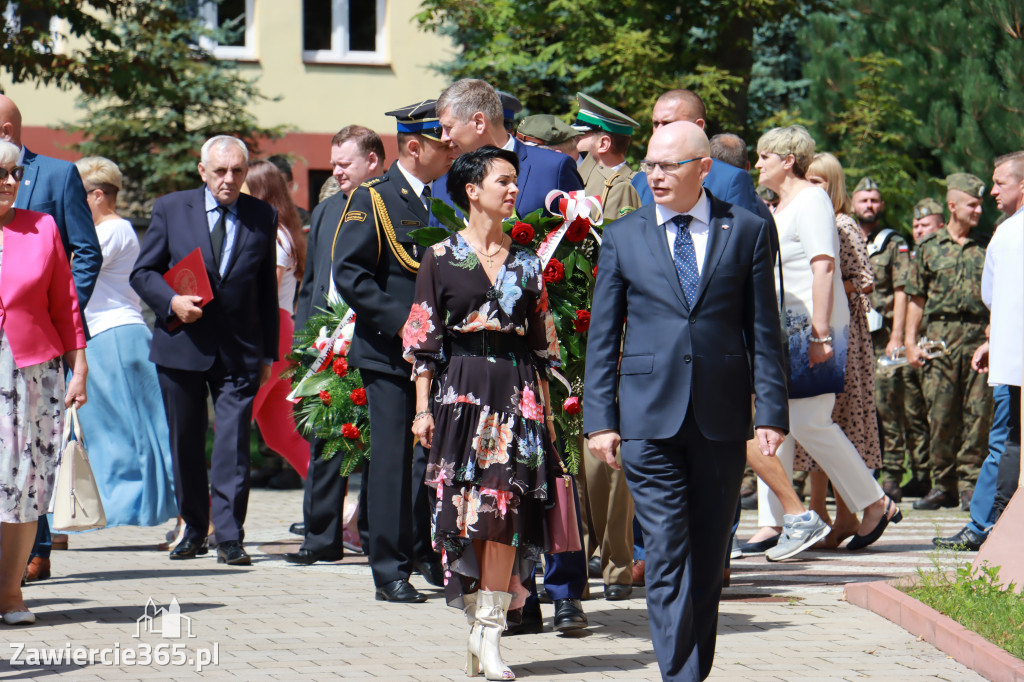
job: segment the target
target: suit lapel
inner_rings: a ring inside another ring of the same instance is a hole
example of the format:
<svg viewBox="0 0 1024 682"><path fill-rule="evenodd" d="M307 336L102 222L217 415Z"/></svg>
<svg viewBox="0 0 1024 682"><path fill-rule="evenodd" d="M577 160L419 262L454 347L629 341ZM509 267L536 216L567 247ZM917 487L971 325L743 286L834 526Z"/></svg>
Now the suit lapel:
<svg viewBox="0 0 1024 682"><path fill-rule="evenodd" d="M205 208L205 196L204 191L202 186L194 192L186 203L187 226L193 231L193 243L198 244L211 282L220 281L219 272L214 262L211 237L208 220Z"/></svg>
<svg viewBox="0 0 1024 682"><path fill-rule="evenodd" d="M717 202L708 192L708 197L710 213L708 242L706 251L704 264L701 270L701 276L698 286L695 306L700 300L720 260L731 235L730 221L721 217L721 213L718 209Z"/></svg>
<svg viewBox="0 0 1024 682"><path fill-rule="evenodd" d="M669 254L667 239L665 231L657 222L656 213L652 203L649 210L645 213L644 235L657 267L669 282L669 288L674 292L684 309L689 310L674 264Z"/></svg>
<svg viewBox="0 0 1024 682"><path fill-rule="evenodd" d="M25 174L21 182L19 190L14 206L15 209L27 209L30 203L33 191L38 183L37 176L39 169L36 160L37 155L31 152L26 147L24 162Z"/></svg>
<svg viewBox="0 0 1024 682"><path fill-rule="evenodd" d="M520 166L517 184L519 191L516 201L516 209L518 215L519 206L526 193L525 189L530 170L530 163L528 160L529 150L529 146L524 144L519 139L514 139L514 152L518 155L520 162Z"/></svg>
<svg viewBox="0 0 1024 682"><path fill-rule="evenodd" d="M409 212L413 213L422 223L423 227L429 222L429 216L421 200L414 192L396 161L389 170L389 177L398 191L398 195L405 204Z"/></svg>

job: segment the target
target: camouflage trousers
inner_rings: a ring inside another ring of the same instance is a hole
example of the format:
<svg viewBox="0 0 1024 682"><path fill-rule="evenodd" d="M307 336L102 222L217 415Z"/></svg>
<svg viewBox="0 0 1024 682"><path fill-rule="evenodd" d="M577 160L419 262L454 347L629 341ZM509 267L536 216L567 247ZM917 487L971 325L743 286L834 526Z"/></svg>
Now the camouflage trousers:
<svg viewBox="0 0 1024 682"><path fill-rule="evenodd" d="M898 486L902 483L906 453L904 406L904 390L903 369L898 367L893 369L878 371L876 364L875 379L875 405L878 418L879 433L882 449L882 465L881 482L892 481ZM876 361L885 356L886 346L892 332L887 326L872 333L872 339Z"/></svg>
<svg viewBox="0 0 1024 682"><path fill-rule="evenodd" d="M949 354L927 361L923 370L923 384L930 428L930 453L933 487L955 495L959 491L973 491L983 461L988 451L988 436L992 420L994 405L991 388L987 384L987 375L976 373L971 367L971 359L975 350L985 341L984 324L936 321L927 323L926 334L927 338L945 340Z"/></svg>
<svg viewBox="0 0 1024 682"><path fill-rule="evenodd" d="M927 403L925 399L923 384L923 369L906 366L902 368L904 385L904 410L905 428L904 435L908 459L908 465L912 472L914 479L928 482L930 478L930 441Z"/></svg>

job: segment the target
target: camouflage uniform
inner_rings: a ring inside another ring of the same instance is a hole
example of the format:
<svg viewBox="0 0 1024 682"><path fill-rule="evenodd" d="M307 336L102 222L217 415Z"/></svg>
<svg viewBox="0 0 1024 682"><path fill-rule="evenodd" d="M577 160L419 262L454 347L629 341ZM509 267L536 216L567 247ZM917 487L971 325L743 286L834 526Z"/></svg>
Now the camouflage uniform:
<svg viewBox="0 0 1024 682"><path fill-rule="evenodd" d="M987 440L993 414L993 398L984 376L974 372L970 365L973 353L985 340L985 330L989 316L981 296L980 287L985 255L985 248L969 234L963 245L958 244L945 229L922 239L905 285L908 296L924 296L923 335L946 343L948 354L928 361L923 368L923 384L930 428L930 458L934 488L956 497L957 492L972 491L987 450Z"/></svg>
<svg viewBox="0 0 1024 682"><path fill-rule="evenodd" d="M874 245L880 229L876 229L868 237L868 251L874 277L874 287L870 297L871 306L883 316L884 322L881 328L871 333L876 361L885 356L886 348L892 332L895 289L903 284L906 279L909 262L907 242L897 233L890 236L882 249L878 250ZM904 383L902 367L891 371L875 373L875 404L878 417L883 456L882 465L882 480L892 480L897 486L901 485L904 470L903 465L906 449L904 437Z"/></svg>
<svg viewBox="0 0 1024 682"><path fill-rule="evenodd" d="M909 466L914 480L921 481L925 493L930 489L929 429L927 404L925 399L923 385L923 369L907 366L902 367L904 386L904 433ZM916 255L916 249L910 253L911 263ZM918 336L926 336L921 329Z"/></svg>

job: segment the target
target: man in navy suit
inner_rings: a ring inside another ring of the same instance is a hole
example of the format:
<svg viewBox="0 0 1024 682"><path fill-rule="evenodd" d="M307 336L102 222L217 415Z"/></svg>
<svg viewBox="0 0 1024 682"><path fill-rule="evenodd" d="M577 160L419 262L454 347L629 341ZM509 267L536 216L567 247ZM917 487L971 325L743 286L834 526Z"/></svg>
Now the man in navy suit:
<svg viewBox="0 0 1024 682"><path fill-rule="evenodd" d="M277 216L271 205L240 192L247 173L248 152L241 139L219 135L204 143L198 168L205 186L159 197L154 205L152 219L131 277L131 285L157 315L150 358L156 364L168 420L179 508L186 525L184 537L171 553L170 559L189 559L207 552L208 527L212 517L217 541L218 563L247 566L252 562L242 545L249 490L250 455L249 450L252 401L260 385L270 378L272 363L277 359L278 313L275 247ZM211 302L199 308L199 296L178 295L162 276L198 247L214 294ZM216 427L208 482L205 454L207 390L212 394ZM173 330L168 327L173 320L182 323Z"/></svg>
<svg viewBox="0 0 1024 682"><path fill-rule="evenodd" d="M768 220L772 214L756 194L753 182L749 172L728 163L715 159L702 184L716 197L746 209ZM677 89L668 91L661 95L654 106L652 118L654 129L675 121L689 121L704 129L706 125L706 111L704 103L698 95L689 90ZM641 172L635 175L632 182L640 197L642 204L646 205L654 202L654 197L648 185L646 174Z"/></svg>
<svg viewBox="0 0 1024 682"><path fill-rule="evenodd" d="M489 84L480 79L462 79L448 87L437 100L436 108L442 128L442 141L451 144L458 153L470 152L487 145L514 151L520 159L516 213L522 217L538 209L549 210L544 204L547 195L553 188L568 192L585 189L572 159L565 154L526 145L505 131L504 114L499 96ZM583 552L546 555L544 586L555 603L554 626L559 632L583 628L589 625L582 608L581 599L587 584L587 565ZM542 627L540 607L532 579L527 587L532 592L521 614L511 611L509 634L540 631ZM447 192L445 175L433 183L433 196L455 207Z"/></svg>
<svg viewBox="0 0 1024 682"><path fill-rule="evenodd" d="M22 145L22 116L16 104L8 97L0 94L0 139L13 143L21 149L17 164L25 167L25 173L14 207L46 213L54 218L61 235L65 252L70 260L80 309L84 311L95 285L102 263L102 254L86 198L84 187L77 169L73 163L40 155L32 152ZM48 578L50 574L49 560L52 543L47 516L43 515L39 520L36 543L32 552L28 575L29 580Z"/></svg>
<svg viewBox="0 0 1024 682"><path fill-rule="evenodd" d="M644 163L656 202L615 221L605 231L599 261L587 351L583 426L592 453L615 468L615 449L621 442L621 460L645 535L648 609L654 648L664 680L698 680L709 676L713 661L718 609L728 544L745 460L745 444L751 433L750 395L754 392L756 433L763 456L773 456L788 427L788 408L781 325L775 293L768 223L749 212L716 199L700 185L711 166L709 143L700 126L678 121L655 130Z"/></svg>

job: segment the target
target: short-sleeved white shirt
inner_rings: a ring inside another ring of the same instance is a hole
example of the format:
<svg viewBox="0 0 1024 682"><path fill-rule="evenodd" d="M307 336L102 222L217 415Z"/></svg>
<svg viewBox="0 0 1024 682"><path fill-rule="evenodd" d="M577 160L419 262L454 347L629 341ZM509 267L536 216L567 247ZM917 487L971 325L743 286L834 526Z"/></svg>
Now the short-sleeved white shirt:
<svg viewBox="0 0 1024 682"><path fill-rule="evenodd" d="M276 259L277 266L285 269L280 280L278 292L279 302L279 308L293 314L297 282L296 274L297 261L294 251L294 245L290 235L286 228L279 226L277 234Z"/></svg>
<svg viewBox="0 0 1024 682"><path fill-rule="evenodd" d="M129 278L140 251L138 239L130 222L121 218L101 221L95 228L101 248L103 262L92 294L84 312L89 331L94 336L113 327L129 324L145 324L141 312L140 299L129 283Z"/></svg>

